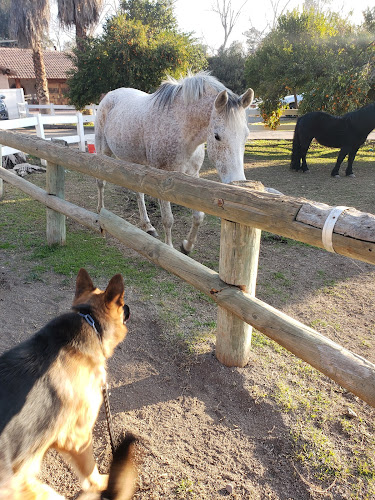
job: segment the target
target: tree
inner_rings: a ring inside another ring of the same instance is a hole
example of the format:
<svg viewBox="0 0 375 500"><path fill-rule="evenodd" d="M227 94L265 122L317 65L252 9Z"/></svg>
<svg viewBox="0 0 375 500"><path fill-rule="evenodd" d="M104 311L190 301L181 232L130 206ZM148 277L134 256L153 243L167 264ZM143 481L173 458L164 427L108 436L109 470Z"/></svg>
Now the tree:
<svg viewBox="0 0 375 500"><path fill-rule="evenodd" d="M261 31L252 26L252 27L247 30L247 31L242 34L246 36L246 40L247 50L248 54L253 54L255 53L263 38L264 38L266 29L265 29Z"/></svg>
<svg viewBox="0 0 375 500"><path fill-rule="evenodd" d="M225 50L228 40L245 4L247 3L247 0L244 1L241 6L236 11L232 6L232 0L216 0L216 3L212 7L212 11L219 15L221 24L224 29L224 40L222 45L220 48L221 50Z"/></svg>
<svg viewBox="0 0 375 500"><path fill-rule="evenodd" d="M254 54L256 50L260 43L267 33L276 28L278 19L286 10L290 0L284 0L284 4L280 4L280 0L269 0L270 7L268 11L271 15L271 21L267 15L266 18L267 21L265 26L261 30L254 27L252 24L250 18L250 28L243 34L247 38L246 42L248 49L248 54ZM315 3L315 0L311 1Z"/></svg>
<svg viewBox="0 0 375 500"><path fill-rule="evenodd" d="M85 43L83 51L75 50L73 60L76 67L70 76L68 97L73 104L80 108L92 102L98 102L102 94L119 87L133 87L148 92L153 91L160 83L166 73L179 77L181 73L185 73L190 69L194 71L204 68L207 64L202 48L187 34L178 32L172 29L163 30L157 23L157 18L153 18L152 24L145 25L137 18L129 19L129 14L121 13L109 19L104 27L102 36L95 38L89 38ZM167 7L167 2L152 2L148 1L146 5L159 9L160 5Z"/></svg>
<svg viewBox="0 0 375 500"><path fill-rule="evenodd" d="M11 9L10 14L11 24L10 29L11 35L18 39L18 47L31 48L36 81L36 90L39 104L45 104L49 103L49 98L48 85L45 68L41 41L48 31L49 17L49 7L48 0L11 0Z"/></svg>
<svg viewBox="0 0 375 500"><path fill-rule="evenodd" d="M220 48L217 55L208 58L208 68L212 74L218 78L227 88L238 94L242 94L246 88L246 81L244 71L246 58L241 43L237 42L233 42L227 50Z"/></svg>
<svg viewBox="0 0 375 500"><path fill-rule="evenodd" d="M68 27L75 26L76 34L76 45L79 50L83 49L84 42L87 38L87 32L90 27L98 22L100 14L103 4L103 0L57 0L58 10L58 18L63 26Z"/></svg>
<svg viewBox="0 0 375 500"><path fill-rule="evenodd" d="M367 8L363 13L364 18L364 22L362 28L368 35L370 39L374 40L375 33L375 7L371 8ZM374 48L374 41L373 41L370 48L368 46L367 50L372 52L372 58L369 64L369 68L370 76L369 81L370 85L370 89L368 93L368 96L371 101L375 101L375 61L374 50L370 50Z"/></svg>
<svg viewBox="0 0 375 500"><path fill-rule="evenodd" d="M161 0L157 1L143 0L123 0L121 6L122 10L127 16L129 20L139 21L144 25L150 26L154 32L158 32L166 30L177 30L177 21L173 12L173 8L174 0Z"/></svg>
<svg viewBox="0 0 375 500"><path fill-rule="evenodd" d="M9 34L10 12L10 0L2 0L1 4L0 5L0 39L5 39L5 40L9 39Z"/></svg>
<svg viewBox="0 0 375 500"><path fill-rule="evenodd" d="M375 7L371 8L370 10L369 6L363 13L364 19L363 28L369 32L371 32L375 35Z"/></svg>
<svg viewBox="0 0 375 500"><path fill-rule="evenodd" d="M248 84L254 87L265 103L263 109L266 117L271 116L280 106L280 98L287 94L305 94L301 105L303 112L322 109L335 114L340 114L365 104L368 100L367 94L369 87L368 77L369 61L373 49L364 33L359 34L348 22L335 13L321 13L314 10L300 12L295 10L280 17L276 28L265 37L255 54L251 55L246 62L245 72Z"/></svg>

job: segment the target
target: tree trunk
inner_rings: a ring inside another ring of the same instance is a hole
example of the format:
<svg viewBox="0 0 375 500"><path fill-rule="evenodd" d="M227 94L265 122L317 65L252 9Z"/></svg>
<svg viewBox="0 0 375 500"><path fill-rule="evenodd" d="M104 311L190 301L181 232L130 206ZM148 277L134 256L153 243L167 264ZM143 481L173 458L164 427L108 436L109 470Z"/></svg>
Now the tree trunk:
<svg viewBox="0 0 375 500"><path fill-rule="evenodd" d="M83 51L84 47L84 42L87 38L87 35L85 27L76 22L76 44L79 51Z"/></svg>
<svg viewBox="0 0 375 500"><path fill-rule="evenodd" d="M299 106L297 96L297 92L295 89L294 93L295 109L298 109Z"/></svg>
<svg viewBox="0 0 375 500"><path fill-rule="evenodd" d="M36 80L36 91L39 104L43 105L45 104L49 104L49 96L48 85L43 55L41 45L39 41L34 45L32 55L33 61Z"/></svg>

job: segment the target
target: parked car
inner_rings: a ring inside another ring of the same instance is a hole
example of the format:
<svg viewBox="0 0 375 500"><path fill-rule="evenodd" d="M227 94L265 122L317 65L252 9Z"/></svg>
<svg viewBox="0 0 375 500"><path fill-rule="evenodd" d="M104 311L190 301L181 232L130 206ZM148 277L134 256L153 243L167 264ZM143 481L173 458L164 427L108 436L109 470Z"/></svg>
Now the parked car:
<svg viewBox="0 0 375 500"><path fill-rule="evenodd" d="M283 105L288 105L289 109L296 109L296 106L295 99L294 95L289 95L280 100ZM303 95L299 95L298 93L297 98L297 102L298 104L302 101L303 97Z"/></svg>
<svg viewBox="0 0 375 500"><path fill-rule="evenodd" d="M6 96L2 94L0 96L0 120L8 120L9 118L9 116L7 108L5 103L4 100Z"/></svg>
<svg viewBox="0 0 375 500"><path fill-rule="evenodd" d="M263 103L262 99L258 98L254 98L254 99L251 105L250 104L250 108L259 108L259 105Z"/></svg>

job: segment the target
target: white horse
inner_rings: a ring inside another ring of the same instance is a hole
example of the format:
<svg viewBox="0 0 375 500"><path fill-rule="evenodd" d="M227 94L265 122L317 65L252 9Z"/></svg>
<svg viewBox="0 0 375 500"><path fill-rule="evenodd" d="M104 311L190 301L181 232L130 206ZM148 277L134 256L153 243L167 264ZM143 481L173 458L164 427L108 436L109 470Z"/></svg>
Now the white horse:
<svg viewBox="0 0 375 500"><path fill-rule="evenodd" d="M216 168L222 182L227 183L245 179L243 162L245 145L249 132L246 122L245 109L251 104L254 94L250 88L240 98L207 72L200 72L177 81L171 78L163 82L155 93L150 94L131 88L122 88L109 92L102 100L97 111L95 127L95 141L97 153L115 156L120 159L169 171L176 171L197 177L204 160L204 143L207 142L207 152L210 160ZM204 218L204 212L193 211L193 222L186 240L181 244L181 250L187 254L192 250L197 237L197 231ZM173 218L170 202L159 200L162 221L165 232L165 242L173 247L171 233ZM141 221L141 227L150 234L157 236L157 232L150 222L145 205L143 193L137 193L137 198ZM98 180L99 201L98 211L104 206L103 197L104 182Z"/></svg>

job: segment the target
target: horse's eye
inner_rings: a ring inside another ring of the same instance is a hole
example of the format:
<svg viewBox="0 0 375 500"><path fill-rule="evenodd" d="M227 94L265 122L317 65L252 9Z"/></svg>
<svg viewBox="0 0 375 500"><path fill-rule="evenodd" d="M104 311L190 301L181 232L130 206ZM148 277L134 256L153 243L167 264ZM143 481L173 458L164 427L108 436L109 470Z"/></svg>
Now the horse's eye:
<svg viewBox="0 0 375 500"><path fill-rule="evenodd" d="M214 136L217 141L220 141L221 139L218 133L215 133Z"/></svg>

